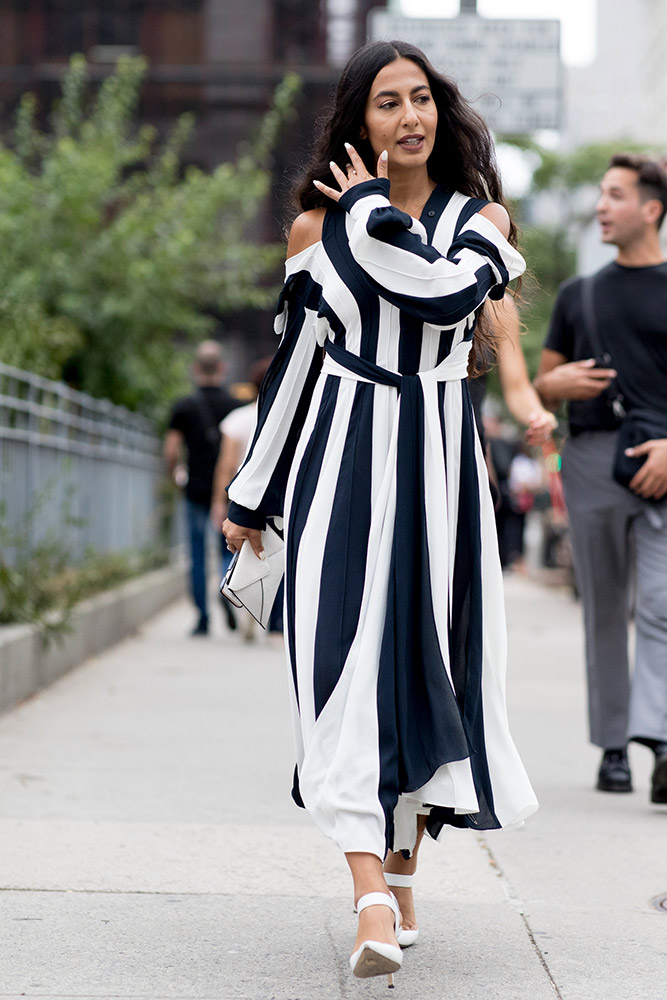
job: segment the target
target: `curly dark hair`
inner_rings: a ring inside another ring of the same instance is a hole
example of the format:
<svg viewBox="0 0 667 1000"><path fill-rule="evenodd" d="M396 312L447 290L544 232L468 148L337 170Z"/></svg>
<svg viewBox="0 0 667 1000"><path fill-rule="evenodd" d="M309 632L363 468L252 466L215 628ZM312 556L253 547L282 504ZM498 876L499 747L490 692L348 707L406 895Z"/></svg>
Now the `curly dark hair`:
<svg viewBox="0 0 667 1000"><path fill-rule="evenodd" d="M469 196L487 199L507 207L496 161L494 143L486 123L464 98L455 82L436 71L422 51L411 43L395 40L369 43L354 53L342 71L331 108L320 121L313 151L305 172L295 186L294 199L296 212L332 205L330 200L312 184L316 178L329 186L338 187L329 165L331 161L342 164L349 160L343 143L351 141L370 173L376 174L375 155L368 139L361 138L369 92L376 76L386 65L400 58L412 60L423 71L428 81L438 113L438 120L434 147L427 163L429 178L445 187ZM478 326L471 367L471 374L482 374L495 354L493 333L481 310L478 316ZM509 243L517 247L517 232L514 222L510 219Z"/></svg>

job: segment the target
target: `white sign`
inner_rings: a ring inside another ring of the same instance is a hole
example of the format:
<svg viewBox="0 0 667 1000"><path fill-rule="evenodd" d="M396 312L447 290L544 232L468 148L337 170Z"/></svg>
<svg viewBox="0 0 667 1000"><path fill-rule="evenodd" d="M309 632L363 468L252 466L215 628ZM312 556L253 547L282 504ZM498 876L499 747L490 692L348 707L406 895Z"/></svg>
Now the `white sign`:
<svg viewBox="0 0 667 1000"><path fill-rule="evenodd" d="M475 102L474 106L497 133L518 134L544 128L558 128L560 124L561 96L560 24L558 20L489 19L469 14L447 19L406 17L392 14L384 10L375 10L370 13L370 36L373 41L398 39L412 43L422 49L437 70L454 79L467 99Z"/></svg>

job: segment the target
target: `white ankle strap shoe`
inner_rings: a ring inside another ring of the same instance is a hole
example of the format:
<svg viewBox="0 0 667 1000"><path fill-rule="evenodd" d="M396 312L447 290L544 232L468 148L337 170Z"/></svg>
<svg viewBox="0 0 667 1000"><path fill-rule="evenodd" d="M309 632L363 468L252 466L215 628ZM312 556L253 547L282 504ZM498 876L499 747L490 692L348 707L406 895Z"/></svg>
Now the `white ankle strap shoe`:
<svg viewBox="0 0 667 1000"><path fill-rule="evenodd" d="M385 880L388 886L392 888L413 888L414 874L407 875L389 872L385 872ZM419 928L407 929L400 926L397 935L397 939L398 943L401 948L406 948L415 944L418 939L419 933Z"/></svg>
<svg viewBox="0 0 667 1000"><path fill-rule="evenodd" d="M393 985L392 981L393 973L400 969L403 957L400 947L388 943L369 939L364 941L361 945L350 957L350 964L353 974L359 978L367 978L384 975L389 977L389 986ZM357 901L357 911L360 913L369 906L380 905L388 906L394 912L394 924L397 937L400 929L398 903L393 895L380 892L372 892L364 895Z"/></svg>

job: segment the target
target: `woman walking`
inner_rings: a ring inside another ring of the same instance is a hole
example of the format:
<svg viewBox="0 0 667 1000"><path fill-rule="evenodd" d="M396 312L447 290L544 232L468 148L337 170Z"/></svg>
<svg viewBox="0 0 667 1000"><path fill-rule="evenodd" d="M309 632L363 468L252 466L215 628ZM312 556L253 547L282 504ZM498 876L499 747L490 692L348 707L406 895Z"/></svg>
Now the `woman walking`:
<svg viewBox="0 0 667 1000"><path fill-rule="evenodd" d="M232 551L247 540L259 554L266 517L284 516L286 551L285 635L291 673L297 760L293 796L345 853L352 874L360 924L350 964L358 977L392 973L401 966L403 946L417 938L411 883L422 833L438 838L445 824L484 829L517 825L537 807L534 795L509 733L504 699L505 635L502 583L486 472L465 383L470 355L488 336L480 309L488 296L501 299L507 282L525 269L505 210L489 132L450 81L436 73L419 49L402 42L375 42L358 51L343 70L334 105L297 198L303 211L291 227L286 276L275 327L283 337L260 394L258 427L245 462L232 484L225 533Z"/></svg>

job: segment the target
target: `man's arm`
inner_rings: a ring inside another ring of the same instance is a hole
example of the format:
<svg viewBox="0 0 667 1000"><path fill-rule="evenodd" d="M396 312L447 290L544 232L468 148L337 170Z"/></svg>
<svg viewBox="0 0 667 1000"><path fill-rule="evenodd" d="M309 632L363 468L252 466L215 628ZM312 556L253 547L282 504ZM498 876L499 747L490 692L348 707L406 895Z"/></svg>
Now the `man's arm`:
<svg viewBox="0 0 667 1000"><path fill-rule="evenodd" d="M163 449L163 455L168 471L170 477L175 479L175 472L181 461L181 456L184 443L184 439L183 434L179 431L171 428L166 431Z"/></svg>
<svg viewBox="0 0 667 1000"><path fill-rule="evenodd" d="M613 369L597 369L593 358L578 362L567 362L564 354L545 348L542 353L538 374L534 382L535 388L546 406L555 410L561 401L567 399L591 399L597 397L609 384L616 373ZM658 499L667 495L667 438L648 441L627 451L628 455L637 456L646 455L647 459L630 483L629 488L638 495L646 499Z"/></svg>
<svg viewBox="0 0 667 1000"><path fill-rule="evenodd" d="M533 383L544 405L555 411L562 400L587 400L596 398L607 388L616 374L615 369L595 368L595 359L588 359L569 363L566 356L548 348L543 348L538 373Z"/></svg>

